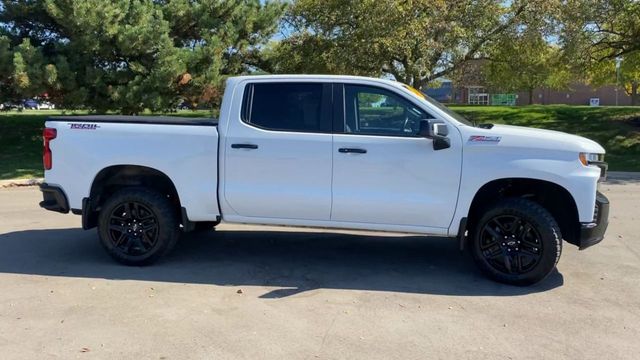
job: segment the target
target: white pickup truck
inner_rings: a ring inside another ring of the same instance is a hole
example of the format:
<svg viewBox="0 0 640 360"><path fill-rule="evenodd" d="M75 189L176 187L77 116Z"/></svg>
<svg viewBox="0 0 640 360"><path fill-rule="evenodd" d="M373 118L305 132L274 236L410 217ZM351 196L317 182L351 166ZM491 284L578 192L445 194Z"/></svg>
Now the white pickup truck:
<svg viewBox="0 0 640 360"><path fill-rule="evenodd" d="M49 210L82 215L83 229L98 228L100 242L112 257L128 265L150 264L173 248L181 232L212 228L220 222L280 225L404 232L457 238L460 248L468 247L481 270L496 281L525 286L542 280L554 269L561 254L562 239L583 249L602 241L608 222L609 201L597 190L599 180L606 176L605 150L593 140L558 132L511 126L472 123L414 89L398 82L358 76L237 76L227 81L219 119L130 116L93 116L53 117L47 120L44 135L45 184L41 186L44 199L40 205Z"/></svg>

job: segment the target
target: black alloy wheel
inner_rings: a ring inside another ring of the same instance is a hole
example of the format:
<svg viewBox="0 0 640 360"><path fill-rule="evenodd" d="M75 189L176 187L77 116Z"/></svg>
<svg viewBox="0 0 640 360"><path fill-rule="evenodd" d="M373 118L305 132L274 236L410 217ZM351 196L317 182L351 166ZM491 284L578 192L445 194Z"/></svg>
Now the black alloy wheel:
<svg viewBox="0 0 640 360"><path fill-rule="evenodd" d="M523 286L535 284L548 276L555 268L562 250L562 236L559 226L549 211L539 204L531 200L523 198L505 198L488 207L474 224L470 232L470 237L472 254L479 268L489 277L496 281L513 285Z"/></svg>
<svg viewBox="0 0 640 360"><path fill-rule="evenodd" d="M133 256L137 256L144 255L156 246L158 242L158 222L157 217L154 212L142 203L132 201L123 203L112 211L109 220L109 237L114 247L126 254Z"/></svg>
<svg viewBox="0 0 640 360"><path fill-rule="evenodd" d="M500 271L508 274L524 274L532 270L539 262L542 256L544 250L540 235L538 232L530 223L518 216L512 215L500 215L490 219L484 226L481 231L480 240L480 249L485 260L495 268Z"/></svg>
<svg viewBox="0 0 640 360"><path fill-rule="evenodd" d="M114 259L126 265L147 265L156 261L174 247L180 234L176 205L166 195L144 188L123 188L110 196L101 207L98 222L98 232L101 244Z"/></svg>

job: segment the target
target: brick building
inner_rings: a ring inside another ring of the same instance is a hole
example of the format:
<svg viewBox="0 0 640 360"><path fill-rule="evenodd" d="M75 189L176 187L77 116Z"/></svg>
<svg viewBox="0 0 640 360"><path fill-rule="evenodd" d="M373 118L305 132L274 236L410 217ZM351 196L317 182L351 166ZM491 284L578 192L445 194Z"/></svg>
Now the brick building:
<svg viewBox="0 0 640 360"><path fill-rule="evenodd" d="M555 104L582 105L589 105L592 98L598 98L600 106L612 106L616 105L625 106L631 106L631 98L622 87L617 88L613 85L607 85L599 87L593 87L589 85L580 83L573 83L565 90L555 90L547 88L538 88L533 91L533 104L540 104L544 105ZM514 105L529 105L529 92L518 92L514 94L507 94L497 91L492 91L481 84L467 84L455 87L450 80L442 80L440 88L424 88L426 94L441 102L446 103L477 105L502 105L506 103L496 104L494 99L502 98L506 95L514 96L515 100Z"/></svg>
<svg viewBox="0 0 640 360"><path fill-rule="evenodd" d="M533 104L559 104L582 105L590 105L590 98L599 98L599 105L607 106L618 105L623 106L627 106L631 105L631 97L625 92L624 88L613 85L607 85L599 87L593 87L586 84L578 83L570 84L569 90L554 90L546 88L540 88L533 91ZM519 91L517 99L517 105L529 105L528 93ZM616 103L616 91L618 99Z"/></svg>
<svg viewBox="0 0 640 360"><path fill-rule="evenodd" d="M440 87L422 89L426 94L443 103L450 103L476 105L530 105L529 93L525 91L507 94L499 89L493 89L488 86L483 71L485 60L478 60L467 63L458 73L455 81L444 79L440 79ZM631 105L631 97L625 92L624 88L610 85L595 87L579 82L571 83L566 90L555 90L548 88L538 88L533 91L532 104L541 104L545 105L554 104L583 105L590 105L590 99L595 98L599 99L599 104L603 106L610 106L614 105L627 106Z"/></svg>

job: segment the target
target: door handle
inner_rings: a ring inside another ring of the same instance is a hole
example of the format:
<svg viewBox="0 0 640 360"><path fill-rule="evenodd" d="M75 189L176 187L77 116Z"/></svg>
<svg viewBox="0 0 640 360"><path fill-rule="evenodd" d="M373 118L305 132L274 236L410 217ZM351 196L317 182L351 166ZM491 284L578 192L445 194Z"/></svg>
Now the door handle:
<svg viewBox="0 0 640 360"><path fill-rule="evenodd" d="M340 148L337 150L341 153L357 153L362 154L367 153L367 151L366 149L356 148Z"/></svg>
<svg viewBox="0 0 640 360"><path fill-rule="evenodd" d="M231 148L236 149L258 149L258 145L252 144L233 144L232 143Z"/></svg>

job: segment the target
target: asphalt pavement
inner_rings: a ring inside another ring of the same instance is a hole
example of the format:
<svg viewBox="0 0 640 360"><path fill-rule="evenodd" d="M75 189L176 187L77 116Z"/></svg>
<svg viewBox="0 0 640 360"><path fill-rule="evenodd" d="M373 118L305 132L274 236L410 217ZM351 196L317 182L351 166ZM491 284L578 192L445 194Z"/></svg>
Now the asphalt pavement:
<svg viewBox="0 0 640 360"><path fill-rule="evenodd" d="M79 216L57 214L39 209L40 194L36 187L0 189L0 359L376 359L639 359L640 347L640 181L632 179L613 180L601 187L612 203L609 233L602 243L583 252L566 243L557 271L541 284L524 288L501 285L484 278L476 269L468 253L461 253L452 239L406 235L291 228L222 225L214 232L186 235L172 254L151 267L124 267L113 262L100 247L95 230L82 231Z"/></svg>

